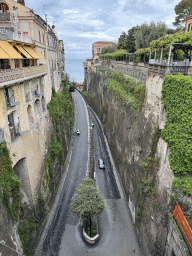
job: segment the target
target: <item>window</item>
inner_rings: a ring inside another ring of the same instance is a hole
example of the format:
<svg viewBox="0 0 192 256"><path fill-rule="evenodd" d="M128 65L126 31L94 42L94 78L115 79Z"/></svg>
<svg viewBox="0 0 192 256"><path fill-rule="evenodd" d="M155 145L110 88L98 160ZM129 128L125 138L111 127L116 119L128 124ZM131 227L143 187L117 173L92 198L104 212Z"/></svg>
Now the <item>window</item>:
<svg viewBox="0 0 192 256"><path fill-rule="evenodd" d="M31 105L28 105L27 109L28 117L29 126L33 124L34 123L34 119Z"/></svg>
<svg viewBox="0 0 192 256"><path fill-rule="evenodd" d="M39 42L41 42L41 34L39 30Z"/></svg>
<svg viewBox="0 0 192 256"><path fill-rule="evenodd" d="M11 68L10 65L9 60L7 59L0 59L0 69L10 69Z"/></svg>
<svg viewBox="0 0 192 256"><path fill-rule="evenodd" d="M24 86L25 98L26 102L29 102L31 99L30 91L29 82L25 82Z"/></svg>
<svg viewBox="0 0 192 256"><path fill-rule="evenodd" d="M37 79L33 79L31 82L31 86L33 98L38 97L38 80Z"/></svg>
<svg viewBox="0 0 192 256"><path fill-rule="evenodd" d="M44 91L44 77L41 77L39 80L40 88L40 92L43 93Z"/></svg>
<svg viewBox="0 0 192 256"><path fill-rule="evenodd" d="M97 48L97 52L100 53L100 48Z"/></svg>
<svg viewBox="0 0 192 256"><path fill-rule="evenodd" d="M188 26L188 32L192 31L192 24L191 22Z"/></svg>
<svg viewBox="0 0 192 256"><path fill-rule="evenodd" d="M8 12L9 14L9 9L8 5L4 3L0 3L0 13L7 13Z"/></svg>
<svg viewBox="0 0 192 256"><path fill-rule="evenodd" d="M43 34L43 44L44 42L44 32Z"/></svg>
<svg viewBox="0 0 192 256"><path fill-rule="evenodd" d="M15 68L19 68L19 60L17 59L14 60L15 66Z"/></svg>
<svg viewBox="0 0 192 256"><path fill-rule="evenodd" d="M8 108L11 107L12 107L19 104L19 102L15 102L14 93L14 91L12 87L5 87L4 91L6 102Z"/></svg>
<svg viewBox="0 0 192 256"><path fill-rule="evenodd" d="M42 96L41 101L42 105L42 109L44 113L46 110L46 102L44 96Z"/></svg>
<svg viewBox="0 0 192 256"><path fill-rule="evenodd" d="M12 111L12 113L8 115L8 122L11 138L12 143L20 134L20 123L19 118L15 110L13 113Z"/></svg>
<svg viewBox="0 0 192 256"><path fill-rule="evenodd" d="M37 99L34 104L34 108L35 118L36 120L40 118L38 117L40 117L42 112L41 109L41 103L39 99Z"/></svg>

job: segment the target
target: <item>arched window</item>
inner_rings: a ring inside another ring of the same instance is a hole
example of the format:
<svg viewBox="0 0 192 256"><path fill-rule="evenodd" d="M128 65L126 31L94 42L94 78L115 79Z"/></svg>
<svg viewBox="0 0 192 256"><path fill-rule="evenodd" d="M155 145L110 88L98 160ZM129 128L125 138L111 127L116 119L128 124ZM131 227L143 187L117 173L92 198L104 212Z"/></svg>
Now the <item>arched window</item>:
<svg viewBox="0 0 192 256"><path fill-rule="evenodd" d="M39 42L41 42L41 34L39 30Z"/></svg>
<svg viewBox="0 0 192 256"><path fill-rule="evenodd" d="M33 124L34 123L34 119L32 111L32 106L30 105L29 104L27 108L28 118L29 126Z"/></svg>
<svg viewBox="0 0 192 256"><path fill-rule="evenodd" d="M0 13L4 13L8 12L9 14L9 9L8 5L4 3L0 3Z"/></svg>
<svg viewBox="0 0 192 256"><path fill-rule="evenodd" d="M35 119L38 119L41 115L41 104L39 99L37 99L34 104Z"/></svg>
<svg viewBox="0 0 192 256"><path fill-rule="evenodd" d="M44 113L46 110L46 104L45 97L43 95L41 99L42 105L42 109Z"/></svg>
<svg viewBox="0 0 192 256"><path fill-rule="evenodd" d="M192 31L192 24L191 22L188 26L188 32Z"/></svg>

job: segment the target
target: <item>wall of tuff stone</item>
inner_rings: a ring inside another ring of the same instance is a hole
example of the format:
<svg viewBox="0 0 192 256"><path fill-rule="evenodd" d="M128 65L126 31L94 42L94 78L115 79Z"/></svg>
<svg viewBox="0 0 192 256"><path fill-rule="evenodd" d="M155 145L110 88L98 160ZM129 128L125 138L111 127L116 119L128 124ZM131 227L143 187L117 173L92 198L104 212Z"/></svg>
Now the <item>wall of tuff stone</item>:
<svg viewBox="0 0 192 256"><path fill-rule="evenodd" d="M173 243L167 241L167 237L170 232L172 225L170 225L171 221L168 214L168 208L170 200L171 187L174 176L168 162L169 150L162 138L158 139L164 124L166 114L163 108L163 104L161 92L164 77L160 74L149 73L146 80L145 105L136 118L130 107L126 107L119 104L104 84L104 75L105 71L95 73L85 73L84 87L88 92L88 102L101 119L116 166L125 191L126 196L141 246L145 255L171 255L173 246ZM142 193L142 185L146 192ZM152 153L155 146L155 154ZM122 70L122 66L121 69L117 69L118 72ZM185 254L175 254L179 256ZM111 61L110 65L114 64ZM143 180L146 180L145 185ZM119 62L116 66L120 65Z"/></svg>

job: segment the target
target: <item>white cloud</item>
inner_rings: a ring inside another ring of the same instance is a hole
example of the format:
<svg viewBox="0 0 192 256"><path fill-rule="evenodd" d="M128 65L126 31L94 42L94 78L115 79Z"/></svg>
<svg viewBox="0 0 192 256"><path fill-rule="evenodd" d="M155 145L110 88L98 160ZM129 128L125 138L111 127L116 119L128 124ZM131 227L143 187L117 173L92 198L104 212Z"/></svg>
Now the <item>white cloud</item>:
<svg viewBox="0 0 192 256"><path fill-rule="evenodd" d="M69 9L65 9L61 11L63 12L61 13L66 14L70 14L79 13L79 11L77 10Z"/></svg>
<svg viewBox="0 0 192 256"><path fill-rule="evenodd" d="M115 41L116 37L113 37L109 35L104 32L83 32L78 34L79 37L92 38L98 38L98 41L100 37L100 40L104 40L104 39L106 40Z"/></svg>

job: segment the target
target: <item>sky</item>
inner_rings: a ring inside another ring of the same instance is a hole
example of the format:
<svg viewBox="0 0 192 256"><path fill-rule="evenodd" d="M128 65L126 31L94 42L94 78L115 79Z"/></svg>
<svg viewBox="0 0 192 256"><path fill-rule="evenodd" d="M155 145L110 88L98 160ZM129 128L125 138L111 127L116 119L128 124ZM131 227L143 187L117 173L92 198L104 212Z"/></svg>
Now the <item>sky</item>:
<svg viewBox="0 0 192 256"><path fill-rule="evenodd" d="M117 43L121 34L126 31L126 32L134 26L139 25L145 22L149 23L152 21L157 22L161 21L166 23L167 27L174 28L172 23L175 19L174 7L181 1L179 0L103 0L92 0L88 1L80 0L37 0L25 0L25 5L31 9L45 20L45 13L47 13L48 22L50 26L55 25L55 32L58 38L64 42L65 54L65 59L84 59L91 58L92 52L92 43L99 41L111 41Z"/></svg>

